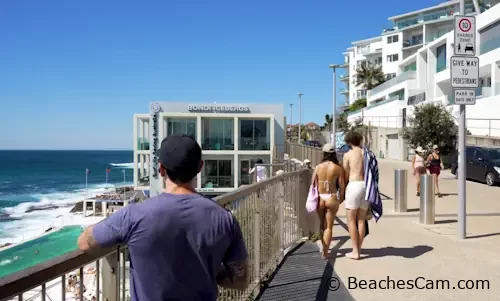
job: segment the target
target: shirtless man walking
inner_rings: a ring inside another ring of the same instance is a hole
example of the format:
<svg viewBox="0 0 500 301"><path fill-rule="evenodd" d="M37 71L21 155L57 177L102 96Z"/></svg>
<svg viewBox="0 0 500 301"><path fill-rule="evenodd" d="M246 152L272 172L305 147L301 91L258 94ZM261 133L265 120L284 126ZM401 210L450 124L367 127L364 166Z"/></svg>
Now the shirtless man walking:
<svg viewBox="0 0 500 301"><path fill-rule="evenodd" d="M348 182L345 193L345 206L347 214L349 234L352 241L353 249L351 253L346 254L346 257L356 260L360 258L360 251L366 231L365 221L369 207L369 203L365 198L364 163L364 154L361 146L362 136L356 132L351 132L346 137L345 141L352 148L343 156L343 165L345 172L345 178Z"/></svg>

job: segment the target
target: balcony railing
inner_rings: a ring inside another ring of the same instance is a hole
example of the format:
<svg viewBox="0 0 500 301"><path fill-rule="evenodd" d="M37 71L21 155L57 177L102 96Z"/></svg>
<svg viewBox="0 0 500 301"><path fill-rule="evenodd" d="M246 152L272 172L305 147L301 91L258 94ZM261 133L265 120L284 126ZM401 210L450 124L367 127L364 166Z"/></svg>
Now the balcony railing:
<svg viewBox="0 0 500 301"><path fill-rule="evenodd" d="M293 172L289 172L252 185L246 186L216 198L217 203L231 211L240 224L249 254L250 279L248 288L242 291L223 289L219 290L219 300L243 301L255 298L258 294L262 284L277 267L283 257L286 249L296 244L298 240L319 229L319 224L316 217L308 214L304 209L312 174L310 169L300 169ZM88 254L76 250L10 275L0 278L0 300L16 299L21 300L90 300L125 301L130 298L130 285L129 280L130 266L126 247L115 247ZM72 292L67 291L67 281L73 281L76 287ZM69 276L77 272L79 276ZM316 154L322 149L316 148ZM94 271L88 271L92 266ZM86 280L91 276L91 281Z"/></svg>
<svg viewBox="0 0 500 301"><path fill-rule="evenodd" d="M416 72L410 71L409 72L405 72L383 83L368 91L368 97L372 97L371 96L379 93L395 85L403 82L410 79L415 79L416 77Z"/></svg>
<svg viewBox="0 0 500 301"><path fill-rule="evenodd" d="M266 150L270 150L270 141L269 137L263 137L249 138L241 137L239 143L239 150L244 150L248 151L249 150L261 151Z"/></svg>
<svg viewBox="0 0 500 301"><path fill-rule="evenodd" d="M340 92L341 94L345 94L349 93L349 90L347 89L341 89Z"/></svg>
<svg viewBox="0 0 500 301"><path fill-rule="evenodd" d="M446 29L440 30L436 32L431 32L427 34L426 35L426 39L425 37L426 43L429 43L452 31L454 29L452 28L448 28L450 29Z"/></svg>
<svg viewBox="0 0 500 301"><path fill-rule="evenodd" d="M403 41L403 49L406 48L412 47L415 46L424 44L422 39L418 39L416 40L407 40Z"/></svg>
<svg viewBox="0 0 500 301"><path fill-rule="evenodd" d="M341 80L349 80L349 75L348 74L346 75L340 75L339 78Z"/></svg>

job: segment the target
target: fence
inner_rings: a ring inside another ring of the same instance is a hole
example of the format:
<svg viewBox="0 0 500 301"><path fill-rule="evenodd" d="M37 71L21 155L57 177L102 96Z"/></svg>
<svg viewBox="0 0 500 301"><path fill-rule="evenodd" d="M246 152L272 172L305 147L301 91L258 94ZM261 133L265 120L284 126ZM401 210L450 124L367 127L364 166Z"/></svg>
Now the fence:
<svg viewBox="0 0 500 301"><path fill-rule="evenodd" d="M279 175L258 183L246 186L216 198L218 203L231 211L240 223L249 254L251 284L245 291L221 289L219 300L253 300L259 292L262 283L276 268L283 257L287 248L291 246L301 238L320 228L314 215L308 215L304 209L312 174L308 168ZM86 300L127 301L129 297L129 265L126 247L118 247L110 249L104 249L92 254L85 254L77 250L7 276L0 279L0 300L16 299L20 301L27 300ZM69 274L79 273L76 283L80 283L80 287L76 286L74 292L68 292L66 286ZM85 273L89 267L95 267L94 273L90 275ZM91 277L91 281L87 281L87 277Z"/></svg>
<svg viewBox="0 0 500 301"><path fill-rule="evenodd" d="M494 119L472 118L467 118L466 123L466 127L469 132L473 135L481 136L496 137L500 137L500 119Z"/></svg>

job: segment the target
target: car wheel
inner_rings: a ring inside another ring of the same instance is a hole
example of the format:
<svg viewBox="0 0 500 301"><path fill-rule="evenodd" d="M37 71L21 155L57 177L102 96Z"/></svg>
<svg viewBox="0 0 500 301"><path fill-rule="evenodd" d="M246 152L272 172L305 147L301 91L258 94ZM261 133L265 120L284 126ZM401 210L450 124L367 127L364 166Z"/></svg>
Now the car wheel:
<svg viewBox="0 0 500 301"><path fill-rule="evenodd" d="M488 186L494 186L496 183L494 174L490 172L489 171L486 175L485 181Z"/></svg>

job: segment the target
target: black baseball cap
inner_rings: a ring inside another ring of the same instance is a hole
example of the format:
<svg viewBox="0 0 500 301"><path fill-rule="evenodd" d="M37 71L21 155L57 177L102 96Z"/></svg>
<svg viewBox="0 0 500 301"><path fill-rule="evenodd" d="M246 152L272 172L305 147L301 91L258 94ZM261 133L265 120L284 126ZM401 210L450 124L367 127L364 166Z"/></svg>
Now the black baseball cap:
<svg viewBox="0 0 500 301"><path fill-rule="evenodd" d="M198 174L201 160L202 158L202 152L200 147L196 140L192 137L187 135L170 135L162 141L159 151L158 150L159 161L163 167L167 170L167 174L170 178L174 177L174 181L178 180L182 182L186 182L191 180Z"/></svg>

